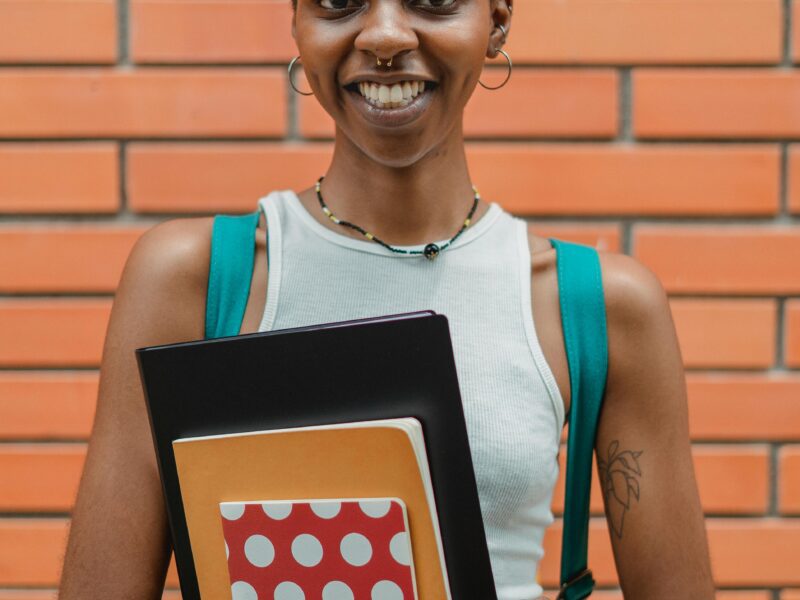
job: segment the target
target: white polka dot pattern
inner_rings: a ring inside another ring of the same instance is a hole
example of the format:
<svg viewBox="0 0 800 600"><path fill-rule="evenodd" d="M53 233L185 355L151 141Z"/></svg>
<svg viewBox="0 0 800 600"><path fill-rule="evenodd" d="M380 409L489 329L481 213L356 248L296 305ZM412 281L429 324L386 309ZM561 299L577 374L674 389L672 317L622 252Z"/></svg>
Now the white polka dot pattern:
<svg viewBox="0 0 800 600"><path fill-rule="evenodd" d="M416 599L416 585L405 504L399 499L375 498L360 498L350 500L330 499L236 502L220 503L220 513L233 600L411 600Z"/></svg>

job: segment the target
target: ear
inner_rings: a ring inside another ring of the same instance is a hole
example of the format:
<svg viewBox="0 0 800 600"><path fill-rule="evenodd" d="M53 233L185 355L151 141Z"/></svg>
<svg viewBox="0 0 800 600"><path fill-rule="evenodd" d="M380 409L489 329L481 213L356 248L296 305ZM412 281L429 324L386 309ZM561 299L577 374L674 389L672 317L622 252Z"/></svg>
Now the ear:
<svg viewBox="0 0 800 600"><path fill-rule="evenodd" d="M510 32L511 20L513 9L513 0L491 0L490 9L490 14L491 30L488 43L486 55L489 58L494 58L499 54L498 50L502 49L507 39L498 25L502 25L507 34Z"/></svg>

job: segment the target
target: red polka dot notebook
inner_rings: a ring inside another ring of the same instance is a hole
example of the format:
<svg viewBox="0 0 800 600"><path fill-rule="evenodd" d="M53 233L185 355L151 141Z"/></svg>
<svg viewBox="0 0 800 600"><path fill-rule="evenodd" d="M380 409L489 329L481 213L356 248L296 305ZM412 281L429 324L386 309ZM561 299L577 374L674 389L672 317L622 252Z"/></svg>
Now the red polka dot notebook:
<svg viewBox="0 0 800 600"><path fill-rule="evenodd" d="M278 600L416 600L417 596L406 506L400 498L358 498L354 499L311 499L271 501L222 502L219 506L233 600L273 599Z"/></svg>

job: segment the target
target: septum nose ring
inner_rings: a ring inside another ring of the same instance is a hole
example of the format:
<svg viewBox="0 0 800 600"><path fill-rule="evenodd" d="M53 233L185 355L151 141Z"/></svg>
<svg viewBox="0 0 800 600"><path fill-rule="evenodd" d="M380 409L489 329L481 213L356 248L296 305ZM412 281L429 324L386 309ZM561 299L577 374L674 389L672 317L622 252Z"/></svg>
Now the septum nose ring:
<svg viewBox="0 0 800 600"><path fill-rule="evenodd" d="M390 58L386 64L387 67L391 67L392 66L392 62L393 58L394 57ZM381 60L378 56L377 58L377 65L380 66L382 65Z"/></svg>

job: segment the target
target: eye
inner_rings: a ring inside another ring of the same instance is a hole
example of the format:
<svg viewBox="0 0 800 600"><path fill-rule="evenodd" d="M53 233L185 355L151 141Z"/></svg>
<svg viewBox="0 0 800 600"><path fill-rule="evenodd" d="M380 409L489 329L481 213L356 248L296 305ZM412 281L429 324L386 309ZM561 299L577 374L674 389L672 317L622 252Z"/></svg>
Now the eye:
<svg viewBox="0 0 800 600"><path fill-rule="evenodd" d="M435 10L442 9L447 9L455 6L458 2L458 0L413 0L414 4L421 6L425 8L430 8Z"/></svg>
<svg viewBox="0 0 800 600"><path fill-rule="evenodd" d="M354 6L350 6L352 0L318 0L320 7L330 10L345 10Z"/></svg>

